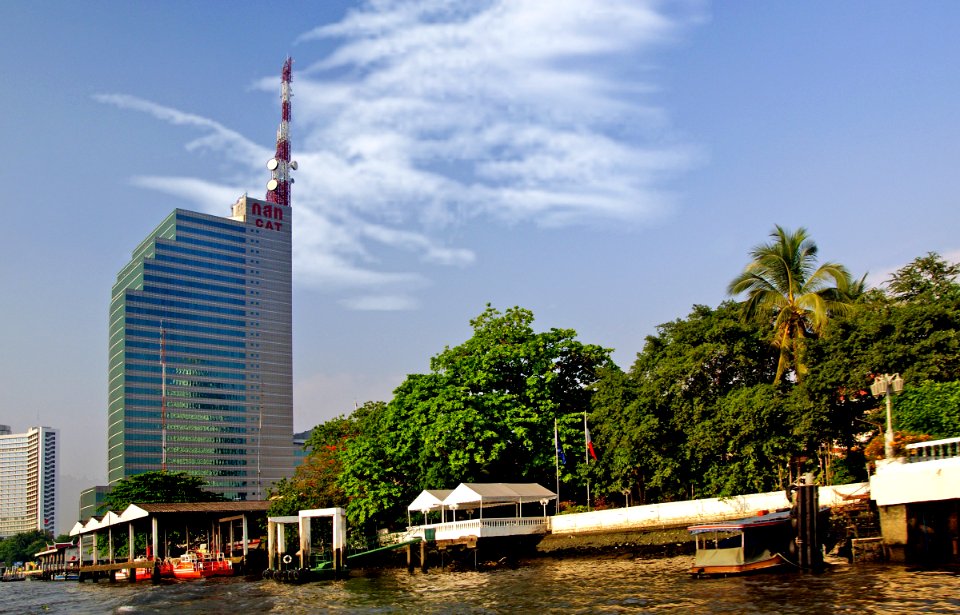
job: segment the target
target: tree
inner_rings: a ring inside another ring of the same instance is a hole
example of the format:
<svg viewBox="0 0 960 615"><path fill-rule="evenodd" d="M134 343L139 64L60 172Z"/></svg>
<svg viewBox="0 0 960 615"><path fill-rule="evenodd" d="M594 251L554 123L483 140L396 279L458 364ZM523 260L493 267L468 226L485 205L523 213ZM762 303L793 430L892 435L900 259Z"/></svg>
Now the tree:
<svg viewBox="0 0 960 615"><path fill-rule="evenodd" d="M224 496L204 489L205 484L202 478L185 472L171 472L162 470L146 472L128 477L117 482L105 498L105 504L107 508L118 512L123 510L132 503L167 503L223 501Z"/></svg>
<svg viewBox="0 0 960 615"><path fill-rule="evenodd" d="M576 331L556 328L542 333L533 332L533 312L517 307L501 312L488 305L484 312L471 321L474 335L460 346L446 348L431 360L431 373L410 375L394 392L394 398L380 411L365 420L358 437L350 441L343 457L344 467L341 484L350 499L348 510L352 522L390 522L405 515L405 506L421 489L452 487L461 482L538 482L552 485L554 477L553 419L578 416L589 407L591 389L599 369L610 364L609 350L576 341ZM567 426L563 435L573 438L573 428Z"/></svg>
<svg viewBox="0 0 960 615"><path fill-rule="evenodd" d="M910 301L925 297L934 300L956 296L960 288L956 281L957 276L960 275L960 264L946 262L937 252L928 252L926 256L915 258L912 262L896 271L890 278L887 283L890 294L896 299L903 301Z"/></svg>
<svg viewBox="0 0 960 615"><path fill-rule="evenodd" d="M384 402L368 402L348 417L340 416L314 427L305 444L309 453L290 479L282 479L270 491L271 504L268 512L272 516L296 515L298 510L346 506L346 496L339 484L342 467L341 455L345 451L350 440L358 435L363 416L379 410Z"/></svg>
<svg viewBox="0 0 960 615"><path fill-rule="evenodd" d="M742 320L740 306L730 300L713 309L698 304L686 318L658 325L656 335L649 336L630 371L625 375L614 369L603 370L593 399L592 430L595 439L604 452L597 465L596 487L614 494L630 489L644 502L669 501L730 492L740 469L731 463L725 443L736 420L728 417L736 411L725 399L736 392L770 382L775 372L778 357L768 341L765 329L755 320ZM775 463L757 463L753 482L776 483L779 466L785 465L784 454L773 450L765 459L775 458ZM761 451L765 438L775 436L768 431L749 429L737 434L739 447ZM750 399L756 406L772 386ZM789 433L793 428L792 420L777 426ZM775 408L776 396L766 401Z"/></svg>
<svg viewBox="0 0 960 615"><path fill-rule="evenodd" d="M45 550L51 539L50 535L40 530L20 533L0 540L0 561L7 566L11 566L16 562L34 561L36 553Z"/></svg>
<svg viewBox="0 0 960 615"><path fill-rule="evenodd" d="M818 248L802 227L791 233L777 225L771 235L773 241L755 247L751 252L752 260L741 274L730 283L727 291L733 295L748 293L742 309L744 318L773 319L774 338L773 344L781 351L774 382L778 382L785 372L792 369L798 380L808 371L804 356L805 339L822 333L830 316L849 312L850 289L862 290L851 279L846 269L837 263L827 262L814 269Z"/></svg>

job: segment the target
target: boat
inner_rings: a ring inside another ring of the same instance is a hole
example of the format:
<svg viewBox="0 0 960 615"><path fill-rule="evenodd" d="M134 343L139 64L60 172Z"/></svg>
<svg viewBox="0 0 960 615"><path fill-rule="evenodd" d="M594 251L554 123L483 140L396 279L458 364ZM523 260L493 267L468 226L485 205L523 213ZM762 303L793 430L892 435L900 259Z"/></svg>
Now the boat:
<svg viewBox="0 0 960 615"><path fill-rule="evenodd" d="M173 576L178 579L198 579L216 576L232 576L234 572L230 560L225 559L222 553L208 553L197 551L192 551L183 554L178 562L173 568Z"/></svg>
<svg viewBox="0 0 960 615"><path fill-rule="evenodd" d="M696 539L695 563L689 572L696 576L729 575L771 570L794 564L790 557L794 536L789 508L748 518L731 521L690 526L688 529Z"/></svg>
<svg viewBox="0 0 960 615"><path fill-rule="evenodd" d="M152 580L155 565L150 567L137 567L135 570L135 580L140 581ZM160 563L160 578L174 578L174 564L168 560L162 560ZM119 581L128 579L128 569L122 569L115 572L115 579ZM148 561L144 559L135 560L139 562Z"/></svg>
<svg viewBox="0 0 960 615"><path fill-rule="evenodd" d="M26 575L22 569L14 569L5 571L0 578L0 582L9 582L22 581L26 579Z"/></svg>

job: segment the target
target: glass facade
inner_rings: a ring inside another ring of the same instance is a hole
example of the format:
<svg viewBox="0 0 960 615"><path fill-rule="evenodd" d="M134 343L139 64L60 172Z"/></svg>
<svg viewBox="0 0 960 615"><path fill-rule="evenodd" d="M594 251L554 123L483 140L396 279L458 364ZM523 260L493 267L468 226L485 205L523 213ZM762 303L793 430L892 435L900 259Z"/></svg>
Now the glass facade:
<svg viewBox="0 0 960 615"><path fill-rule="evenodd" d="M232 499L264 499L270 484L292 474L294 464L292 403L291 249L290 208L243 196L233 207L229 219L176 209L134 250L132 260L119 272L113 289L109 325L108 483L149 470L187 471L206 479L209 488Z"/></svg>
<svg viewBox="0 0 960 615"><path fill-rule="evenodd" d="M30 428L26 433L13 434L5 425L0 429L0 462L0 539L20 533L38 530L54 533L56 519L57 487L58 431L47 427Z"/></svg>

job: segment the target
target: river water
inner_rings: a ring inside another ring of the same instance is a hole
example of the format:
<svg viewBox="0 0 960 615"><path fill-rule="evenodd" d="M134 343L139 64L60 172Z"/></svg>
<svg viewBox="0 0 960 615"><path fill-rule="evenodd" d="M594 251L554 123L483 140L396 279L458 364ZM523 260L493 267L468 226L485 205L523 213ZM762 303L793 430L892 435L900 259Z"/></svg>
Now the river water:
<svg viewBox="0 0 960 615"><path fill-rule="evenodd" d="M691 564L691 556L648 560L628 558L534 559L516 568L479 572L445 572L432 570L425 574L390 569L374 573L357 573L343 581L318 582L297 586L235 578L169 583L159 585L30 581L0 584L0 612L38 614L162 613L166 615L278 613L365 613L374 614L413 613L420 615L439 613L493 614L498 613L653 613L676 612L738 614L797 613L903 614L908 613L960 613L960 575L952 572L911 570L900 566L839 564L820 574L787 573L713 579L692 579L684 572Z"/></svg>

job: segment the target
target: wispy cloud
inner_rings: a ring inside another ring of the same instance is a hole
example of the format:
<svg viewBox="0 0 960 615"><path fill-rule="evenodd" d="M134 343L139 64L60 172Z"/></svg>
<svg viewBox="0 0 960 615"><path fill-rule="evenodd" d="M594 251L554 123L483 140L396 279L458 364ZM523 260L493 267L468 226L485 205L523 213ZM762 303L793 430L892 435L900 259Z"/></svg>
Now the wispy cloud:
<svg viewBox="0 0 960 615"><path fill-rule="evenodd" d="M414 309L416 288L428 283L429 266L469 266L478 258L474 249L448 244L446 229L482 223L532 224L550 226L604 223L639 223L673 206L669 180L696 162L696 148L673 138L666 111L656 103L655 49L678 40L699 16L696 3L669 7L653 0L471 0L454 3L437 0L372 0L334 22L301 35L294 81L293 143L300 166L294 187L296 272L300 280L348 293L343 303L352 309ZM263 181L262 163L273 148L259 146L216 122L126 95L100 95L99 101L145 112L163 121L198 128L207 134L187 144L190 149L207 148L237 164L254 187ZM137 178L137 184L213 204L229 186L176 178ZM390 271L382 257L384 250L413 255L422 264L415 273ZM335 44L333 51L311 62L309 55L316 41ZM275 74L257 81L258 88L275 94L278 84Z"/></svg>

